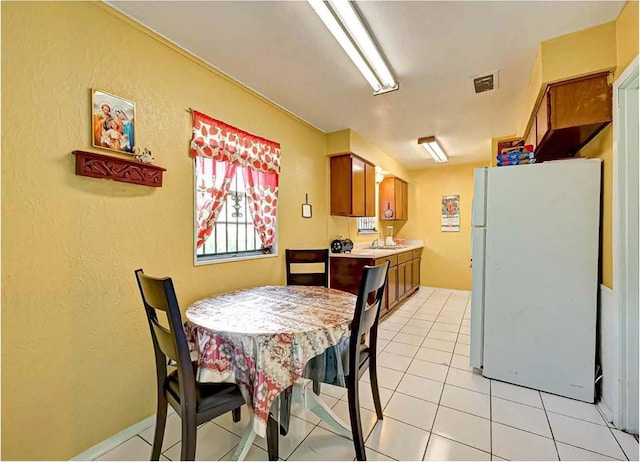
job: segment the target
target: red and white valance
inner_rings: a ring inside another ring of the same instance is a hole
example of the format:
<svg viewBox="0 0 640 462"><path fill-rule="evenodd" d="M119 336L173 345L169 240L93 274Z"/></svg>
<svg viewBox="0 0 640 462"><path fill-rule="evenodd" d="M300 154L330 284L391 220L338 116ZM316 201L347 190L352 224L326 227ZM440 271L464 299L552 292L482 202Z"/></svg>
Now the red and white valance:
<svg viewBox="0 0 640 462"><path fill-rule="evenodd" d="M201 113L193 110L193 132L191 144L191 155L210 158L222 162L229 162L254 169L262 172L280 174L280 144L251 134Z"/></svg>
<svg viewBox="0 0 640 462"><path fill-rule="evenodd" d="M263 252L270 253L275 242L277 226L277 211L280 163L280 144L256 136L195 111L193 111L193 133L191 145L191 153L195 160L197 181L196 202L197 247L201 248L211 235L224 204L230 191L232 182L236 174L242 174L246 188L245 193L255 229L261 241Z"/></svg>

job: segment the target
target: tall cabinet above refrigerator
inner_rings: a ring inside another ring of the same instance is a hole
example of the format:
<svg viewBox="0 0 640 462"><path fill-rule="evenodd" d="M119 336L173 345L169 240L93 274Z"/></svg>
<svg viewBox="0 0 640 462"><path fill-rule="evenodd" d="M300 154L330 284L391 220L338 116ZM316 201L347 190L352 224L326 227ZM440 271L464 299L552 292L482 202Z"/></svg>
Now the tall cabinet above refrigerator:
<svg viewBox="0 0 640 462"><path fill-rule="evenodd" d="M575 159L538 164L475 170L472 220L471 366L482 368L483 376L589 402L594 402L599 246L601 161L597 159Z"/></svg>

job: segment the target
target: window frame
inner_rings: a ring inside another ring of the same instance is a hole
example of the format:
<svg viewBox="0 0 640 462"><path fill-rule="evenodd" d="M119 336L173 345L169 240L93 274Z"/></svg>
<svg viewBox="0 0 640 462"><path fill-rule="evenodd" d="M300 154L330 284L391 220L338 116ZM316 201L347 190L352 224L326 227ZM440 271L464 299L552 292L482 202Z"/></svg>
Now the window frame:
<svg viewBox="0 0 640 462"><path fill-rule="evenodd" d="M358 235L379 235L380 233L375 227L376 222L376 218L375 216L373 217L357 217L357 231ZM374 224L374 228L372 229L360 229L360 220L363 219L373 219Z"/></svg>
<svg viewBox="0 0 640 462"><path fill-rule="evenodd" d="M219 255L203 256L199 256L197 246L197 235L198 231L197 220L197 174L196 163L192 158L192 168L193 172L192 179L193 203L192 205L193 213L192 225L193 229L192 242L193 250L194 266L200 266L237 261L241 261L268 258L277 258L279 255L278 251L279 245L279 222L276 223L275 240L274 238L273 252L269 254L265 254L258 250L253 253L249 252L233 253L227 253ZM276 216L279 218L280 204L278 200Z"/></svg>

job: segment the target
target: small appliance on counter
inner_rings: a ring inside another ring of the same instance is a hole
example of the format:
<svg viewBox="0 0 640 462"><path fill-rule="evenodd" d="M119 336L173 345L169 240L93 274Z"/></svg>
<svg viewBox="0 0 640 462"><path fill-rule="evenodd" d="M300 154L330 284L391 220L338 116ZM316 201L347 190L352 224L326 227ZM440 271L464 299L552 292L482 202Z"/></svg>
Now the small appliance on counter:
<svg viewBox="0 0 640 462"><path fill-rule="evenodd" d="M341 235L339 238L332 241L331 244L331 251L334 253L342 253L351 252L354 246L353 242L349 239L343 239Z"/></svg>
<svg viewBox="0 0 640 462"><path fill-rule="evenodd" d="M388 226L386 227L387 231L387 235L385 239L385 246L391 247L396 245L396 243L393 238L394 228L393 226Z"/></svg>

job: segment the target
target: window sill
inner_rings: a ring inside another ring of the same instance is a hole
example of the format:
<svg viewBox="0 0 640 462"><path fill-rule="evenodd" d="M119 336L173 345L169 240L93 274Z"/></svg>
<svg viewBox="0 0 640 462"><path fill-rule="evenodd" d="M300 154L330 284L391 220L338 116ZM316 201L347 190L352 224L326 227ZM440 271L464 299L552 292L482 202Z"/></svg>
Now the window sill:
<svg viewBox="0 0 640 462"><path fill-rule="evenodd" d="M360 235L379 235L380 233L379 231L369 230L359 230L357 234Z"/></svg>
<svg viewBox="0 0 640 462"><path fill-rule="evenodd" d="M198 259L197 256L194 261L194 266L201 266L222 263L226 263L242 261L259 259L279 257L277 253L274 254L260 254L240 256L228 257L221 258L211 257Z"/></svg>

